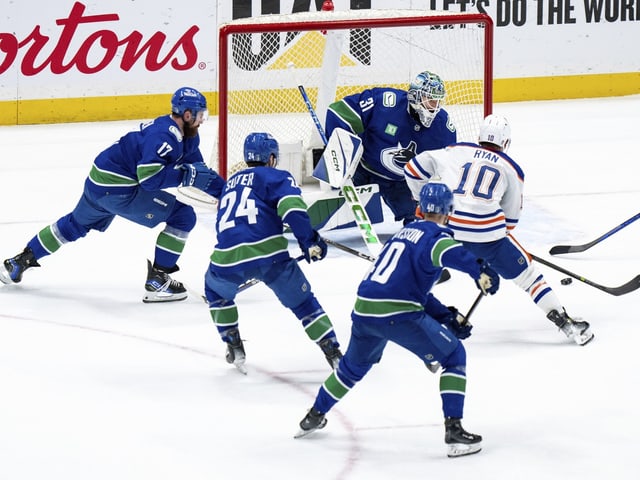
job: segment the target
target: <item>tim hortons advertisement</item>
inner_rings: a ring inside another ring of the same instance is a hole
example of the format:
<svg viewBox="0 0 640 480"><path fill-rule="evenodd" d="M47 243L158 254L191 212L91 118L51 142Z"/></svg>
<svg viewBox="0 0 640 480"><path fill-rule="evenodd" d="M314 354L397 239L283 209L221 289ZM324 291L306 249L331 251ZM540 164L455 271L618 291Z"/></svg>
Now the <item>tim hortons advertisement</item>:
<svg viewBox="0 0 640 480"><path fill-rule="evenodd" d="M12 2L6 6L13 25L2 24L0 35L0 100L19 98L47 98L53 96L68 97L122 94L159 93L173 90L177 84L189 83L190 75L193 82L201 83L200 79L210 77L210 82L201 88L211 90L214 84L215 68L215 47L212 41L215 30L215 13L212 7L208 15L176 15L175 4L159 1L73 2L69 1L47 2L28 1Z"/></svg>
<svg viewBox="0 0 640 480"><path fill-rule="evenodd" d="M109 1L39 0L2 0L2 19L0 23L0 114L4 123L37 122L39 108L42 121L64 121L67 107L54 101L58 99L85 99L81 106L73 105L75 120L105 119L105 98L124 106L123 98L130 97L132 105L139 104L142 97L165 95L182 85L192 85L211 95L217 91L217 27L230 20L276 13L290 13L321 10L322 0L230 0L226 2L195 0L179 5L173 0L113 0ZM494 90L498 101L544 98L564 98L562 92L547 91L547 84L539 81L558 77L582 76L568 80L572 92L582 85L601 86L606 83L607 94L639 93L640 55L629 54L640 42L640 0L333 0L335 11L377 9L425 9L486 12L493 18L495 31L494 76L498 82ZM499 82L511 79L536 79L515 89ZM261 47L259 35L250 42L253 53L259 55ZM513 91L529 92L530 98L513 98L506 94ZM602 87L585 90L585 97L602 95ZM42 114L43 103L49 114ZM97 105L92 99L101 99Z"/></svg>

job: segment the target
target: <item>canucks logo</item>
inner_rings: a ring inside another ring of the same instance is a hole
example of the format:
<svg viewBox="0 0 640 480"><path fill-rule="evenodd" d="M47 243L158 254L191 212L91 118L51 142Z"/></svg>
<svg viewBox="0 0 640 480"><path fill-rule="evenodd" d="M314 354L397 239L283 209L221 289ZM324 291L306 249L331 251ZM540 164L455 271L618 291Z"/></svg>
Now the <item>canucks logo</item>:
<svg viewBox="0 0 640 480"><path fill-rule="evenodd" d="M404 176L404 167L409 160L416 156L417 143L411 140L406 148L399 143L398 143L397 147L388 148L381 151L381 163L389 171L401 176Z"/></svg>

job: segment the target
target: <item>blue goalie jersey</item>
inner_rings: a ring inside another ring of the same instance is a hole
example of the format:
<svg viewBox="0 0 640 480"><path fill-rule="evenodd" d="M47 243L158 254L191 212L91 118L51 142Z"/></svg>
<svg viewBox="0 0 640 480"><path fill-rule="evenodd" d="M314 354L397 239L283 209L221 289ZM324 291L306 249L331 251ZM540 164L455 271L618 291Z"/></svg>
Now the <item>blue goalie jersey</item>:
<svg viewBox="0 0 640 480"><path fill-rule="evenodd" d="M439 111L429 128L425 127L408 113L407 91L389 88L373 88L354 95L347 96L329 106L326 121L326 133L328 138L334 129L339 127L358 135L363 142L362 166L371 172L389 180L404 181L404 166L409 159L422 151L442 148L456 142L457 138L455 127L451 121L448 113L443 109Z"/></svg>

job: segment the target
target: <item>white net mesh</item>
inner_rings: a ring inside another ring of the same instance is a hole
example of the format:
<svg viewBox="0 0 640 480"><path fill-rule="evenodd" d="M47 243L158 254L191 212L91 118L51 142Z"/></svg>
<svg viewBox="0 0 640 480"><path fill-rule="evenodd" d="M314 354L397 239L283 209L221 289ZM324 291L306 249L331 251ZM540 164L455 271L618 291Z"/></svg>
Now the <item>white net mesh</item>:
<svg viewBox="0 0 640 480"><path fill-rule="evenodd" d="M406 90L411 79L421 71L430 70L444 79L447 94L445 105L457 127L459 141L475 141L480 123L491 107L487 102L486 89L490 92L491 54L485 55L492 42L486 42L486 35L491 28L490 18L478 19L479 15L451 14L447 12L376 10L361 10L344 12L317 12L286 15L271 15L234 21L221 27L219 73L222 79L220 91L220 121L225 123L228 132L219 138L212 156L213 166L222 172L232 172L242 165L242 143L248 132L268 131L281 143L302 143L305 159L310 160L310 148L322 145L297 85L303 85L323 125L327 105L342 97L368 88L388 86Z"/></svg>

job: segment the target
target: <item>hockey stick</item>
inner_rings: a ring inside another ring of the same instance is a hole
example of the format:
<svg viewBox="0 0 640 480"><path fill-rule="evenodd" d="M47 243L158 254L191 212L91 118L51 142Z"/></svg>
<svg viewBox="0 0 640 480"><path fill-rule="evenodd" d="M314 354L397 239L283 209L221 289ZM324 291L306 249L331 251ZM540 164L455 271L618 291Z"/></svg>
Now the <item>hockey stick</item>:
<svg viewBox="0 0 640 480"><path fill-rule="evenodd" d="M310 114L325 147L328 142L326 135L315 110L311 103L305 88L302 84L298 84L298 88L305 104Z"/></svg>
<svg viewBox="0 0 640 480"><path fill-rule="evenodd" d="M477 307L483 297L487 296L484 292L480 291L470 308L465 317L465 319L462 325L465 325L469 323L469 319Z"/></svg>
<svg viewBox="0 0 640 480"><path fill-rule="evenodd" d="M592 247L640 218L640 212L624 222L592 241L581 245L559 245L552 247L549 251L550 255L580 252L582 252Z"/></svg>
<svg viewBox="0 0 640 480"><path fill-rule="evenodd" d="M532 259L548 267L563 273L593 287L615 296L618 296L626 294L636 290L640 287L640 274L624 284L617 287L609 287L601 285L563 268L544 259L530 253L529 254Z"/></svg>
<svg viewBox="0 0 640 480"><path fill-rule="evenodd" d="M345 245L324 237L322 239L328 244L351 254L372 262L375 262L376 258Z"/></svg>
<svg viewBox="0 0 640 480"><path fill-rule="evenodd" d="M239 285L237 289L237 293L239 293L261 282L261 280L254 278L246 281ZM298 262L304 259L306 257L303 255L301 255L295 258L296 262Z"/></svg>
<svg viewBox="0 0 640 480"><path fill-rule="evenodd" d="M348 246L324 237L322 238L326 243L351 254L367 260L375 263L376 258L359 251ZM437 284L443 283L451 278L451 274L447 269L443 269L440 277L436 283Z"/></svg>
<svg viewBox="0 0 640 480"><path fill-rule="evenodd" d="M477 296L474 301L464 318L464 321L459 323L461 326L465 326L469 324L469 319L482 299L486 295L481 291ZM432 373L437 373L441 366L439 362L435 361L430 363L425 362L426 368ZM444 269L443 273L447 271Z"/></svg>
<svg viewBox="0 0 640 480"><path fill-rule="evenodd" d="M346 202L351 206L351 211L355 218L356 224L369 251L373 255L377 255L383 247L375 231L367 213L359 198L351 177L355 168L360 160L361 150L357 150L351 162L347 167L352 166L348 170L341 182L340 187ZM300 84L298 88L311 117L326 148L329 142L315 110L311 103L304 86ZM347 162L344 151L341 147L340 150L335 149L335 155L340 157L343 162ZM351 136L358 140L358 137ZM361 144L357 146L361 149Z"/></svg>

